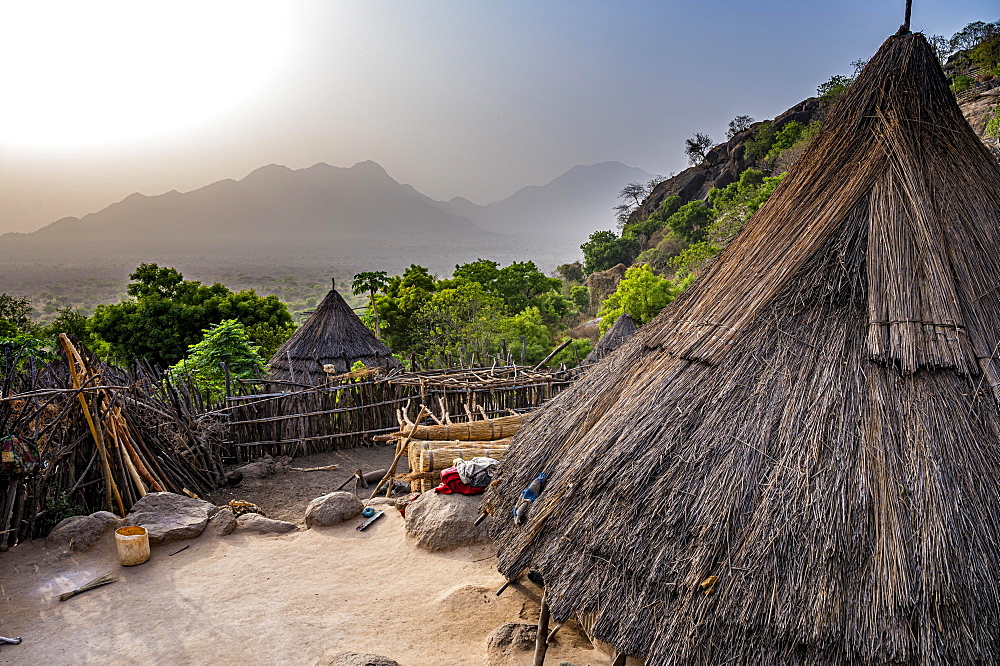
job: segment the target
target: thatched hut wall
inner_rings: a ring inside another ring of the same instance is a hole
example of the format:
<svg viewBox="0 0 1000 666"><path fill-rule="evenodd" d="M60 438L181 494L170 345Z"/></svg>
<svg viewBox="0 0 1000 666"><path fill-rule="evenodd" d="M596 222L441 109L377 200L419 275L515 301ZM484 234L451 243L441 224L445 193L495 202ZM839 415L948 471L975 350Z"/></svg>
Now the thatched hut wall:
<svg viewBox="0 0 1000 666"><path fill-rule="evenodd" d="M375 337L336 290L332 288L306 322L284 343L277 350L268 363L270 379L309 385L317 385L326 382L325 365L332 365L338 373L348 372L358 360L368 367L400 368L401 364L393 357L390 349Z"/></svg>
<svg viewBox="0 0 1000 666"><path fill-rule="evenodd" d="M691 664L925 664L1000 663L1000 586L992 573L1000 561L1000 409L994 392L1000 329L1000 169L961 117L926 39L910 34L889 38L833 113L822 135L704 278L577 383L532 417L515 437L483 505L492 511L491 533L499 545L499 569L512 577L530 566L542 572L555 621L579 614L593 618L593 635L652 666ZM522 527L511 518L520 491L542 470L550 480Z"/></svg>

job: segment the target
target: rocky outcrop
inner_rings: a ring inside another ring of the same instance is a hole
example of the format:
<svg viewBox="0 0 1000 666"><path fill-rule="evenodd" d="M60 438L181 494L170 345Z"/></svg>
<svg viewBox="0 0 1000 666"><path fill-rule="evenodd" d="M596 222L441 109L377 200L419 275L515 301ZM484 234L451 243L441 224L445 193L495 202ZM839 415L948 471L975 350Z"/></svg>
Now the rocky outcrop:
<svg viewBox="0 0 1000 666"><path fill-rule="evenodd" d="M209 522L206 528L205 533L211 536L223 536L231 534L235 529L237 525L237 520L231 509L227 507L222 509L210 518Z"/></svg>
<svg viewBox="0 0 1000 666"><path fill-rule="evenodd" d="M309 504L305 513L305 523L307 528L336 525L355 517L360 514L364 507L361 501L351 493L341 491L332 493L313 499Z"/></svg>
<svg viewBox="0 0 1000 666"><path fill-rule="evenodd" d="M145 527L151 544L159 544L183 539L194 538L200 535L208 523L210 517L219 511L218 507L208 502L168 492L156 492L148 494L135 503L125 520L125 525Z"/></svg>
<svg viewBox="0 0 1000 666"><path fill-rule="evenodd" d="M657 210L664 199L673 196L679 196L683 203L705 198L711 189L724 187L736 181L742 172L758 164L746 154L746 142L753 137L761 123L756 123L748 129L732 137L729 141L717 145L710 149L702 162L683 171L657 186L630 218L632 222L644 219ZM785 111L771 121L775 129L779 130L792 121L807 124L817 119L821 109L819 101L815 98L809 98Z"/></svg>
<svg viewBox="0 0 1000 666"><path fill-rule="evenodd" d="M123 520L110 512L100 511L89 515L73 516L60 521L46 539L46 545L51 548L63 548L74 551L83 551L89 549L106 534L123 525Z"/></svg>

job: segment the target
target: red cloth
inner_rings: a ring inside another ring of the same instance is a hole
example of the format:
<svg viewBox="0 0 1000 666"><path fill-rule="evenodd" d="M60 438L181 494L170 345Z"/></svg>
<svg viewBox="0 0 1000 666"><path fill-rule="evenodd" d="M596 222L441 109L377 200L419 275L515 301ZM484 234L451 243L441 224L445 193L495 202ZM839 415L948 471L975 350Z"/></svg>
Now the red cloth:
<svg viewBox="0 0 1000 666"><path fill-rule="evenodd" d="M485 487L481 487L471 486L462 482L456 467L451 467L441 471L441 484L435 488L435 491L442 494L447 494L458 493L468 495L482 494L485 490Z"/></svg>

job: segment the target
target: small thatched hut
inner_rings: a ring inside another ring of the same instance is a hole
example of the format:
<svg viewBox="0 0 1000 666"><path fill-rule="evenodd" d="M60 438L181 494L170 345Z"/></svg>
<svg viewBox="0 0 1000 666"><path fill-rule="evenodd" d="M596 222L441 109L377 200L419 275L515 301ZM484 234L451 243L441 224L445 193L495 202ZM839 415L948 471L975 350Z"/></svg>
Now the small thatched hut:
<svg viewBox="0 0 1000 666"><path fill-rule="evenodd" d="M326 379L324 365L333 365L337 372L348 372L355 363L360 361L369 367L400 368L401 364L392 356L391 350L374 336L339 293L333 287L313 313L275 353L268 362L269 379L280 380L312 385L322 384Z"/></svg>
<svg viewBox="0 0 1000 666"><path fill-rule="evenodd" d="M633 335L638 328L633 318L628 313L624 313L617 318L612 326L598 342L591 352L581 363L581 367L595 363L602 359L623 344L625 340Z"/></svg>
<svg viewBox="0 0 1000 666"><path fill-rule="evenodd" d="M902 33L887 40L831 114L822 133L777 190L699 282L577 383L535 414L515 438L483 505L492 512L491 533L499 545L499 569L511 577L531 566L542 574L554 621L578 614L592 621L594 636L651 665L1000 664L1000 409L997 398L1000 351L1000 168L962 117L931 47L920 34ZM511 518L519 492L542 470L550 480L521 526Z"/></svg>

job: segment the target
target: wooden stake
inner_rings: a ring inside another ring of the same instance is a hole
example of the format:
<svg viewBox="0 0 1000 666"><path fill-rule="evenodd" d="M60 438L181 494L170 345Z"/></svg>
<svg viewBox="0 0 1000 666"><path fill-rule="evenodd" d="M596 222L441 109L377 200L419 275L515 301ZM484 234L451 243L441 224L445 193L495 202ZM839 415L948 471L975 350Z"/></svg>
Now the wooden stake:
<svg viewBox="0 0 1000 666"><path fill-rule="evenodd" d="M547 641L549 618L549 610L547 602L545 589L543 589L540 612L538 623L535 648L534 657L532 664L534 666L543 666L543 664L548 645Z"/></svg>

